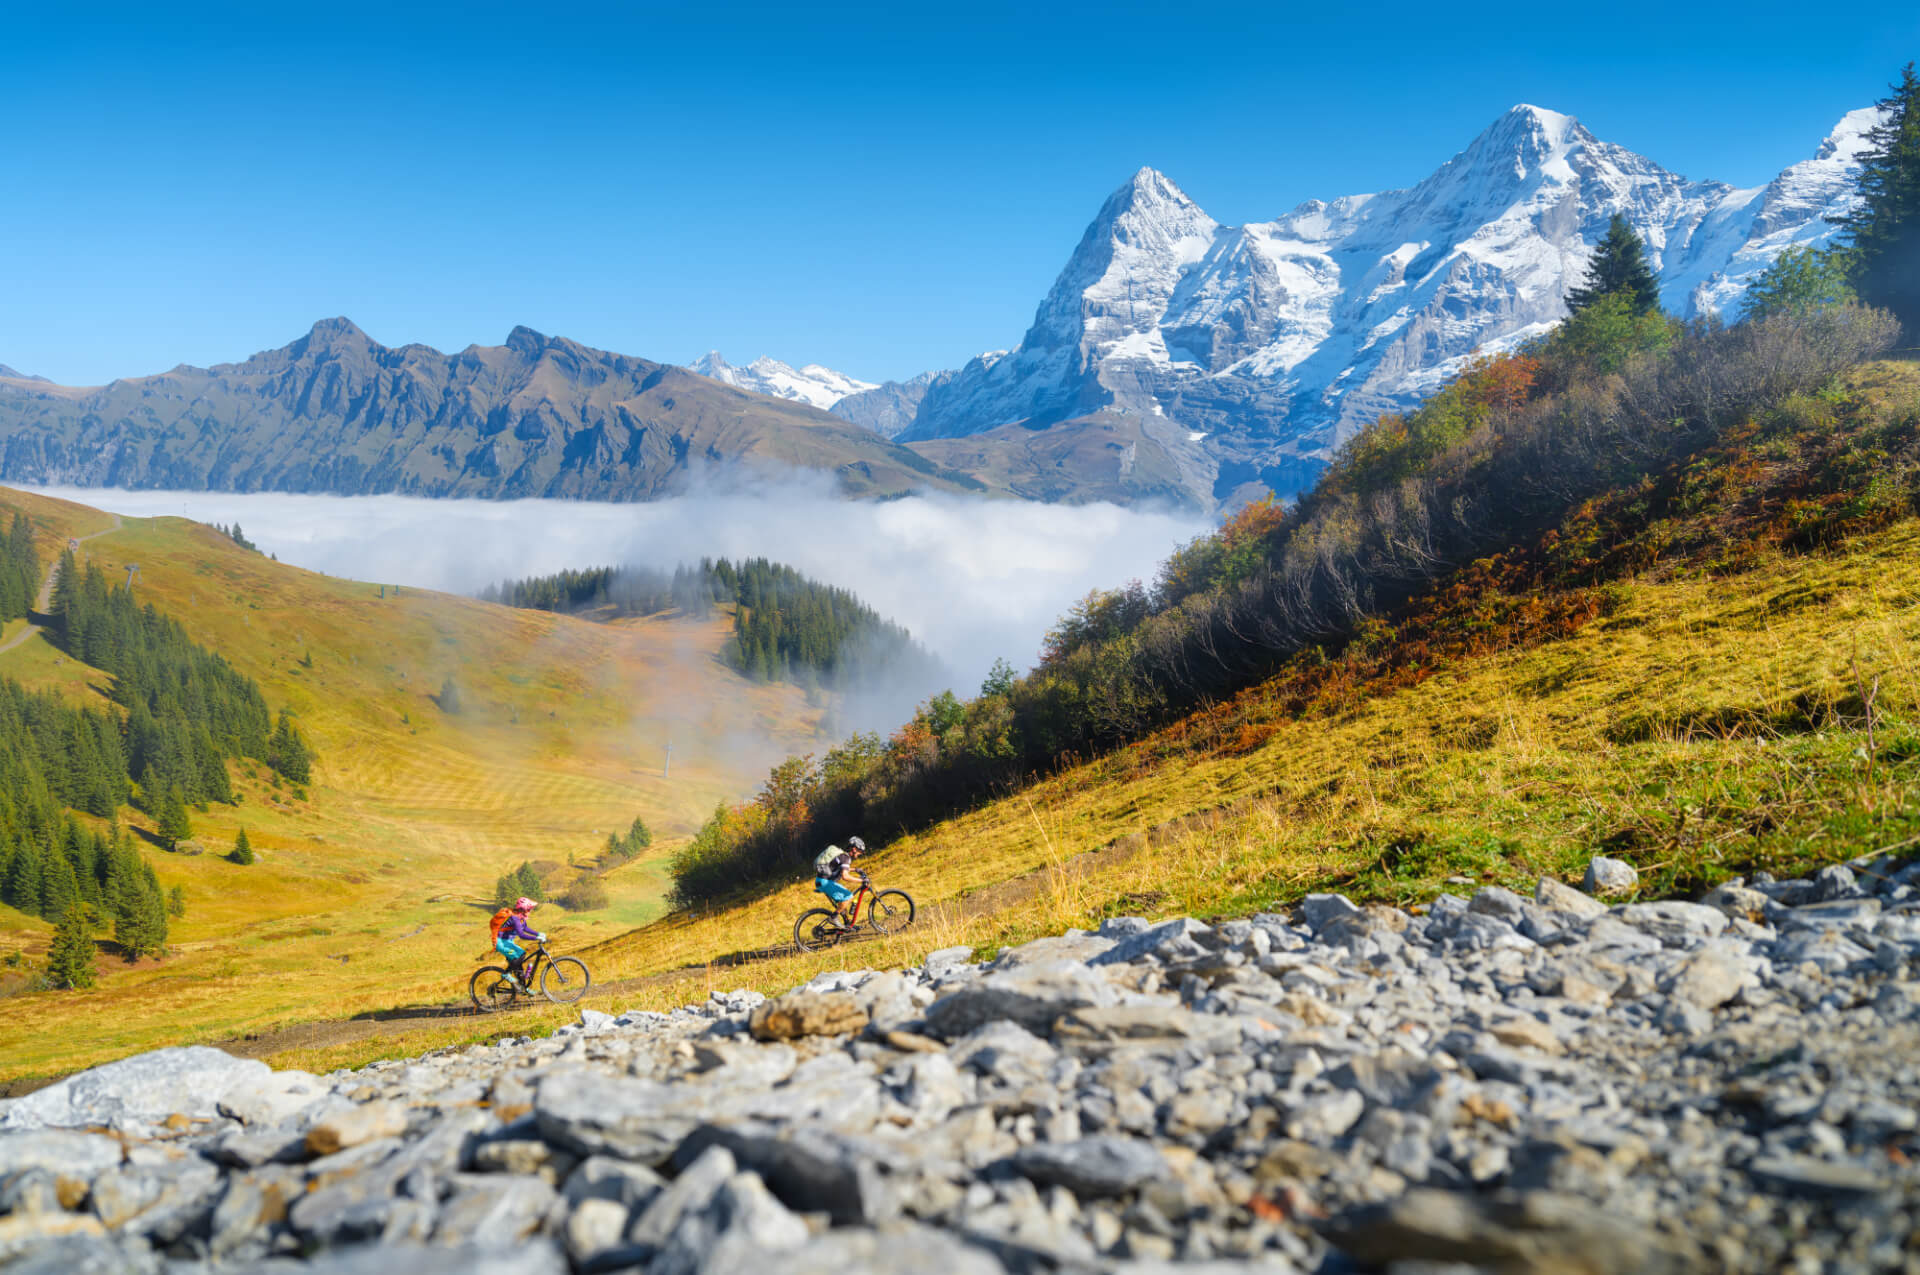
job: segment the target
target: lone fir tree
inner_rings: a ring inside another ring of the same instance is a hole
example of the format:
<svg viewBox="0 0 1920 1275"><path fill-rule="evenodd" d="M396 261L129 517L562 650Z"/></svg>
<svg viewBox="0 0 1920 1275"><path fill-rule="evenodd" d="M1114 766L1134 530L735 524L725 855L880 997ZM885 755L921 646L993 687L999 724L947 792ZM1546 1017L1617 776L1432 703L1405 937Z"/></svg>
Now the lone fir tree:
<svg viewBox="0 0 1920 1275"><path fill-rule="evenodd" d="M306 784L311 778L311 753L304 740L292 723L290 714L283 708L278 716L275 729L268 743L268 762L274 771L296 784Z"/></svg>
<svg viewBox="0 0 1920 1275"><path fill-rule="evenodd" d="M168 936L168 915L166 898L150 865L139 863L135 854L123 871L114 902L115 921L114 934L130 964L145 956L158 956L163 952Z"/></svg>
<svg viewBox="0 0 1920 1275"><path fill-rule="evenodd" d="M157 835L165 848L170 851L177 849L179 843L192 835L191 822L179 788L171 786L160 800L155 814Z"/></svg>
<svg viewBox="0 0 1920 1275"><path fill-rule="evenodd" d="M77 989L92 987L96 978L95 957L96 953L89 910L84 903L76 901L68 906L53 936L48 955L47 980L56 988Z"/></svg>
<svg viewBox="0 0 1920 1275"><path fill-rule="evenodd" d="M252 865L256 860L246 831L243 827L238 830L233 848L228 857L233 863L241 865Z"/></svg>
<svg viewBox="0 0 1920 1275"><path fill-rule="evenodd" d="M1589 260L1584 284L1569 291L1566 298L1570 311L1577 313L1605 297L1616 295L1624 296L1635 315L1648 313L1658 308L1658 287L1656 275L1646 259L1643 243L1624 216L1616 213Z"/></svg>

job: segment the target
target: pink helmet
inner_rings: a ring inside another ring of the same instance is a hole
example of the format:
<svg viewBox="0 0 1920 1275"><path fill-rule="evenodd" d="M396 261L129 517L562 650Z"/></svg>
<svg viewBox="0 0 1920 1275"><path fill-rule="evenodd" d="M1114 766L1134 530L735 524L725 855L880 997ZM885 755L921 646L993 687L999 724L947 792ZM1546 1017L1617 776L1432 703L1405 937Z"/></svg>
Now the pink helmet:
<svg viewBox="0 0 1920 1275"><path fill-rule="evenodd" d="M512 907L512 911L522 913L529 912L537 906L536 902L528 897L522 896L516 900Z"/></svg>

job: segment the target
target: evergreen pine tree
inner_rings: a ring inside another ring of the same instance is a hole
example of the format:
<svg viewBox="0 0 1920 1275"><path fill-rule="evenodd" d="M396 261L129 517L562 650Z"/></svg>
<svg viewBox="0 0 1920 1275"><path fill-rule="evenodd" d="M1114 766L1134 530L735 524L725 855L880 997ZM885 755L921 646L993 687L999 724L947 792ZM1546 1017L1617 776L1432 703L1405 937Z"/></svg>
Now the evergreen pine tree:
<svg viewBox="0 0 1920 1275"><path fill-rule="evenodd" d="M1843 248L1790 247L1781 252L1745 293L1741 317L1746 322L1780 313L1801 313L1858 299L1850 280L1852 270L1852 256Z"/></svg>
<svg viewBox="0 0 1920 1275"><path fill-rule="evenodd" d="M89 911L83 903L75 902L66 909L53 936L48 956L47 976L54 987L77 989L93 986L96 977L95 960L96 953Z"/></svg>
<svg viewBox="0 0 1920 1275"><path fill-rule="evenodd" d="M523 895L538 902L546 902L546 896L539 875L530 862L523 862L514 875L514 887L517 897Z"/></svg>
<svg viewBox="0 0 1920 1275"><path fill-rule="evenodd" d="M41 895L38 905L34 910L45 919L57 921L64 916L75 903L83 903L73 869L64 854L57 850L44 852Z"/></svg>
<svg viewBox="0 0 1920 1275"><path fill-rule="evenodd" d="M310 753L304 740L293 725L289 714L284 708L279 715L276 727L268 747L268 763L279 773L296 784L306 784L310 779Z"/></svg>
<svg viewBox="0 0 1920 1275"><path fill-rule="evenodd" d="M10 905L24 912L38 913L43 881L43 855L37 840L30 837L20 843L14 853L0 897Z"/></svg>
<svg viewBox="0 0 1920 1275"><path fill-rule="evenodd" d="M1882 113L1880 123L1866 134L1868 146L1855 181L1860 200L1854 210L1839 219L1846 233L1852 268L1851 280L1863 303L1891 310L1909 332L1920 332L1920 79L1910 61L1887 97L1877 103Z"/></svg>
<svg viewBox="0 0 1920 1275"><path fill-rule="evenodd" d="M177 849L179 842L190 837L192 833L191 822L179 786L172 786L167 789L156 810L156 832L164 847L170 851Z"/></svg>
<svg viewBox="0 0 1920 1275"><path fill-rule="evenodd" d="M1646 260L1642 242L1624 216L1615 213L1606 232L1590 258L1584 283L1568 292L1566 298L1570 311L1577 313L1604 297L1618 293L1627 296L1634 314L1644 314L1658 308L1658 288L1656 276Z"/></svg>
<svg viewBox="0 0 1920 1275"><path fill-rule="evenodd" d="M186 909L186 898L183 886L176 884L167 892L167 911L170 916L176 918L184 917Z"/></svg>
<svg viewBox="0 0 1920 1275"><path fill-rule="evenodd" d="M237 833L233 849L229 856L231 861L240 865L252 865L256 860L245 829L243 826Z"/></svg>
<svg viewBox="0 0 1920 1275"><path fill-rule="evenodd" d="M142 864L132 877L124 911L116 917L115 936L130 963L144 956L162 954L168 935L168 920L166 899L150 865Z"/></svg>

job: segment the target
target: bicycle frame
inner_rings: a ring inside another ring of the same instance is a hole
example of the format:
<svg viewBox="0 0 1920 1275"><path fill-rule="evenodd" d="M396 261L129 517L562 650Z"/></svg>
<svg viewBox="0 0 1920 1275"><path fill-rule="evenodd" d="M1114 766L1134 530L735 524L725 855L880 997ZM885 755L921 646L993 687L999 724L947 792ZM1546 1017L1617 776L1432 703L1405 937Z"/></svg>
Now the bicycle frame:
<svg viewBox="0 0 1920 1275"><path fill-rule="evenodd" d="M522 984L530 988L534 987L540 965L548 955L544 944L538 944L523 960L520 966L518 976Z"/></svg>
<svg viewBox="0 0 1920 1275"><path fill-rule="evenodd" d="M860 879L860 886L854 893L849 910L847 924L852 927L860 924L859 915L860 906L863 899L870 901L876 894L872 887L870 879L863 873Z"/></svg>

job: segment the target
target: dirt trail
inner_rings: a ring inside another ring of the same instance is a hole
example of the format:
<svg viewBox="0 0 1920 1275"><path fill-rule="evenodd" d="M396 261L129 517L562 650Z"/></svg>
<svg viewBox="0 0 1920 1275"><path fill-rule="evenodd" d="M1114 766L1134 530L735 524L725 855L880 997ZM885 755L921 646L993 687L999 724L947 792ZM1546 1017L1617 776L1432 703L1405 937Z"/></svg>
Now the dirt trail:
<svg viewBox="0 0 1920 1275"><path fill-rule="evenodd" d="M1137 854L1241 814L1260 794L1249 794L1220 807L1189 813L1067 859L1059 868L1045 867L921 908L915 925L931 920L966 920L992 914L1030 897L1063 877L1069 879L1126 861ZM208 1043L237 1056L263 1058L294 1050L321 1049L403 1035L438 1022L463 1018L477 1029L482 1023L493 1024L504 1034L531 1009L547 1005L543 999L524 1007L492 1014L479 1014L466 999L370 1011L350 1019L302 1022ZM589 1006L639 991L693 979L708 969L744 966L798 954L791 942L775 946L723 954L706 963L595 984L582 1003ZM63 1078L65 1074L0 1083L0 1098L19 1096ZM580 950L579 955L591 965L593 953L633 941L632 931ZM1142 896L1137 906L1150 913L1154 900Z"/></svg>
<svg viewBox="0 0 1920 1275"><path fill-rule="evenodd" d="M60 560L57 556L49 567L38 592L28 624L24 629L0 646L0 654L16 647L46 627L41 621L49 615L53 591L57 582ZM113 521L111 527L74 539L76 545L116 532L122 528L122 517L117 514L109 514Z"/></svg>
<svg viewBox="0 0 1920 1275"><path fill-rule="evenodd" d="M1060 876L1076 877L1114 865L1183 834L1214 825L1234 815L1255 798L1246 796L1224 807L1194 812L1072 857L1058 868L1041 868L919 909L916 925L935 920L958 921L992 915L1039 892ZM438 1020L467 1019L476 1027L483 1022L497 1023L503 1032L529 1009L548 1004L542 999L524 1008L484 1016L465 999L373 1011L351 1019L300 1023L218 1042L214 1045L238 1056L265 1057L295 1049L318 1049L406 1034ZM737 951L716 956L711 962L595 984L582 1003L588 1005L693 978L707 970L743 966L799 954L791 942L765 948ZM591 965L593 953L633 941L630 933L603 941L577 953Z"/></svg>

